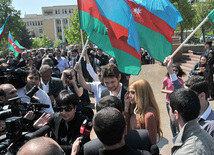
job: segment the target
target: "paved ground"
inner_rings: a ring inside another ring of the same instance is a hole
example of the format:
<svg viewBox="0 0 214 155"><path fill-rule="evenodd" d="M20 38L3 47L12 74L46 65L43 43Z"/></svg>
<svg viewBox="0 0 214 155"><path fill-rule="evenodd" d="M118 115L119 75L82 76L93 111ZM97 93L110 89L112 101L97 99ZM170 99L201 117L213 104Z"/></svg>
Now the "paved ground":
<svg viewBox="0 0 214 155"><path fill-rule="evenodd" d="M160 92L162 84L162 81L165 77L167 71L165 67L160 65L161 64L157 63L153 65L143 65L140 74L137 76L131 76L130 82L134 81L132 80L142 79L146 79L150 84L152 88L155 95L156 100L159 106L161 118L161 128L163 132L163 136L162 140L158 143L158 145L160 149L160 153L164 155L170 155L171 153L171 148L173 144L172 141L172 136L169 124L169 117L167 113L165 101L165 94L164 94ZM214 109L214 101L212 101L211 104L212 109ZM96 137L93 132L91 136L92 140L95 136ZM188 77L186 76L182 79L185 81Z"/></svg>

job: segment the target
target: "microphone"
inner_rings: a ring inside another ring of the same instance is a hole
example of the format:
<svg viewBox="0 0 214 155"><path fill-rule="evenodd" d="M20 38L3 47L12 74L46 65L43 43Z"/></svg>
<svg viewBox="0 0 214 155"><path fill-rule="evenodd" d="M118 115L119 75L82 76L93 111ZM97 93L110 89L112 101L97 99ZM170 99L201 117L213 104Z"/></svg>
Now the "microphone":
<svg viewBox="0 0 214 155"><path fill-rule="evenodd" d="M27 133L29 134L24 135L24 138L27 140L29 140L33 138L43 136L51 130L49 129L51 129L49 125L45 125L45 126L32 133Z"/></svg>
<svg viewBox="0 0 214 155"><path fill-rule="evenodd" d="M27 96L31 98L32 98L32 97L39 89L37 85L35 85L31 90L26 93Z"/></svg>
<svg viewBox="0 0 214 155"><path fill-rule="evenodd" d="M87 119L89 118L85 119L81 126L80 131L81 135L82 134L80 139L81 141L81 145L85 143L86 142L86 138L89 136L92 129L92 123L91 119Z"/></svg>
<svg viewBox="0 0 214 155"><path fill-rule="evenodd" d="M151 154L154 155L159 155L159 149L157 145L152 145L150 148Z"/></svg>
<svg viewBox="0 0 214 155"><path fill-rule="evenodd" d="M51 106L47 104L37 103L32 103L32 105L36 106L34 107L43 108L49 108Z"/></svg>

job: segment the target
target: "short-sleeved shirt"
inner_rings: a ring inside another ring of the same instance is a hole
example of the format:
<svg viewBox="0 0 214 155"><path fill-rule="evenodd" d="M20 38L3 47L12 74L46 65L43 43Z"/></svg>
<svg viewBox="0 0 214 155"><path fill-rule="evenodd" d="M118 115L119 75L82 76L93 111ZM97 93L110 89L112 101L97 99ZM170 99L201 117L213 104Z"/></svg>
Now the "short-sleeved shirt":
<svg viewBox="0 0 214 155"><path fill-rule="evenodd" d="M163 81L163 83L166 87L167 90L169 90L173 91L174 90L173 87L170 77L166 77ZM171 94L167 93L166 98L166 102L170 103L169 102L169 95ZM179 76L178 78L182 85L184 84L184 82Z"/></svg>
<svg viewBox="0 0 214 155"><path fill-rule="evenodd" d="M69 67L68 63L66 59L67 58L61 57L58 61L57 57L56 59L58 62L58 63L56 67L60 70L60 74L62 74L62 73L65 69Z"/></svg>
<svg viewBox="0 0 214 155"><path fill-rule="evenodd" d="M100 81L98 82L92 82L90 83L91 91L92 92L94 93L95 99L95 106L101 98L101 92L105 89L107 88L103 85L102 85Z"/></svg>

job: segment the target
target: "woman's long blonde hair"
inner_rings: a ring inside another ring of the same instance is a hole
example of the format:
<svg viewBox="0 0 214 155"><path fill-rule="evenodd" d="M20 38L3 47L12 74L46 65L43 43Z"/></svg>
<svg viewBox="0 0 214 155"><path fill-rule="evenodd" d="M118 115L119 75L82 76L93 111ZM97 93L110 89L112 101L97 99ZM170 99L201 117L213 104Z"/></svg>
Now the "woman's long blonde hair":
<svg viewBox="0 0 214 155"><path fill-rule="evenodd" d="M145 129L145 121L144 116L145 118L145 113L149 111L149 110L153 111L156 115L157 119L157 133L160 138L162 135L162 131L160 127L160 112L156 101L154 96L153 91L150 85L147 81L143 79L139 79L139 80L134 81L129 85L129 89L131 85L134 89L135 91L135 100L136 104L135 108L131 108L130 111L129 112L135 114L137 119L139 122L142 129ZM131 107L131 105L129 106Z"/></svg>

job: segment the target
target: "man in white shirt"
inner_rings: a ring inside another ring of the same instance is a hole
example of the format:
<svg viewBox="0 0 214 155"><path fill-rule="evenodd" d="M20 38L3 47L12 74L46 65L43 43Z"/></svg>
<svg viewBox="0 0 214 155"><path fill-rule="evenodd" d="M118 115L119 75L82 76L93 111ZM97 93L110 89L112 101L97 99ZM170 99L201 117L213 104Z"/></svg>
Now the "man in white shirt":
<svg viewBox="0 0 214 155"><path fill-rule="evenodd" d="M56 53L56 59L58 62L58 63L56 67L60 70L60 74L62 74L62 73L65 69L69 68L68 62L67 62L66 58L62 57L61 58L61 53L60 49L57 49L55 55Z"/></svg>
<svg viewBox="0 0 214 155"><path fill-rule="evenodd" d="M29 102L31 101L31 97L30 99L26 94L28 92L36 85L38 85L40 80L40 75L38 71L39 70L33 69L31 70L29 70L26 81L26 86L23 87L17 90L19 98L20 97L21 97L21 101L24 102ZM43 108L41 112L50 113L48 114L53 114L54 112L52 106L51 101L47 94L42 90L39 87L39 89L34 95L35 98L39 99L39 101L40 103L49 105L49 108Z"/></svg>

